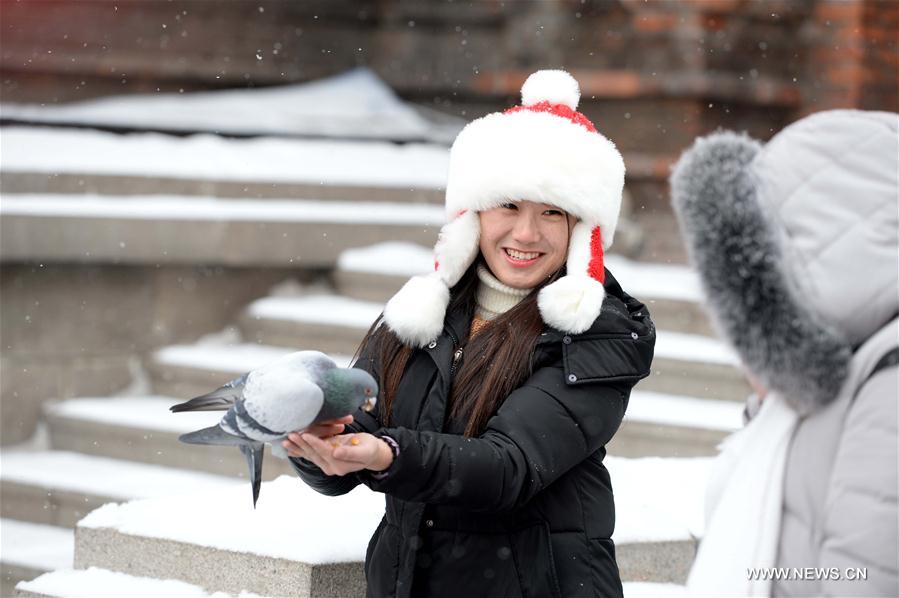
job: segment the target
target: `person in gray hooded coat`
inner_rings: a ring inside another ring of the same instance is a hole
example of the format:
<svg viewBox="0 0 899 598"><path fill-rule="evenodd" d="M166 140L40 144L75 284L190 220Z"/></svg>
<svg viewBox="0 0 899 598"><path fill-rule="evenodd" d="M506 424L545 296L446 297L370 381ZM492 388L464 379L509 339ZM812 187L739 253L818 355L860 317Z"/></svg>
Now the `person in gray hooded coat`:
<svg viewBox="0 0 899 598"><path fill-rule="evenodd" d="M680 159L671 177L672 199L692 260L701 276L713 318L721 332L737 350L764 404L782 400L788 415L783 452L763 470L748 471L754 485L764 487L756 502L773 493L780 497L769 517L747 525L742 536L728 532L716 552L729 553L728 544L760 542L750 528L763 529L768 520L776 522L771 536L745 555L771 555L766 564L779 568L781 579L749 584L729 583L709 568L698 571L702 547L690 580L705 593L729 592L779 596L899 596L897 522L897 410L899 323L899 205L897 198L897 114L841 110L814 114L789 126L764 145L744 135L721 131L697 141ZM770 448L748 442L747 453ZM708 527L706 540L717 530Z"/></svg>

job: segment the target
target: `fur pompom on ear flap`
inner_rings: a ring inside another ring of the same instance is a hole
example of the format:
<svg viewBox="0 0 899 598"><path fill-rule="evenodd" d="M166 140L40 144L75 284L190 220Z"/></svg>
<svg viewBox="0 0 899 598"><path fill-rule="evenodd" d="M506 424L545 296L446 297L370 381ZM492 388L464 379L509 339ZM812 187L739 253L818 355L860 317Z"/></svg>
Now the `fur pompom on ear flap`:
<svg viewBox="0 0 899 598"><path fill-rule="evenodd" d="M561 331L573 334L579 334L589 329L600 313L605 295L604 286L596 280L585 275L568 275L543 288L538 295L538 306L544 322Z"/></svg>
<svg viewBox="0 0 899 598"><path fill-rule="evenodd" d="M450 296L449 289L446 284L436 272L428 275L412 277L387 303L384 310L384 320L389 328L407 345L422 348L439 336L443 329L444 320Z"/></svg>

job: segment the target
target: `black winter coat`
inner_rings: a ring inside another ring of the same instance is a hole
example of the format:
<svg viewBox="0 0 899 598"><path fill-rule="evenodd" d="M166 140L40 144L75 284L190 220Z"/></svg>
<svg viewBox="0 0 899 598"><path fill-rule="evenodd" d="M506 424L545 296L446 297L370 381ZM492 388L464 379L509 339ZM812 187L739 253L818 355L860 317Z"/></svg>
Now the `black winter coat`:
<svg viewBox="0 0 899 598"><path fill-rule="evenodd" d="M389 429L381 427L375 417L360 410L347 430L391 436L400 445L400 453L382 480L365 472L328 477L306 460L290 459L302 480L327 495L342 495L361 483L386 494L386 513L369 544L365 566L369 597L533 597L622 596L622 590L612 537L615 515L611 479L604 465L605 445L619 428L633 384L650 373L656 331L645 306L625 293L606 270L606 297L599 317L587 332L570 336L548 327L537 342L533 375L504 401L479 438L462 437L462 429L447 422L446 409L453 373L453 357L460 340L468 337L470 323L464 314L448 313L443 333L431 347L413 352L398 389ZM356 367L367 367L362 358Z"/></svg>

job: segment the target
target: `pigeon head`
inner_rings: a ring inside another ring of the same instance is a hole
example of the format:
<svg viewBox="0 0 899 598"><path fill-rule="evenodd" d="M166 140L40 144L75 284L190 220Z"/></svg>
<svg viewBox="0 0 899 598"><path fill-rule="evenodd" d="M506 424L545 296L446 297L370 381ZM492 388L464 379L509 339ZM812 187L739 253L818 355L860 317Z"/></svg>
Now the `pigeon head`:
<svg viewBox="0 0 899 598"><path fill-rule="evenodd" d="M356 368L336 368L325 373L323 389L331 404L339 404L347 408L346 413L351 413L360 407L369 413L377 403L378 385L374 378L366 371Z"/></svg>

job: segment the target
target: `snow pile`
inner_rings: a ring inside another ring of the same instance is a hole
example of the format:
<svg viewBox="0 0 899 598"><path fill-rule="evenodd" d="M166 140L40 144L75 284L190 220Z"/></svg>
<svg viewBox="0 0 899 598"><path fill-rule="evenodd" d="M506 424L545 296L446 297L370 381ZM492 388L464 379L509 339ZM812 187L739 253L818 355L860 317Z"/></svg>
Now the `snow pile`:
<svg viewBox="0 0 899 598"><path fill-rule="evenodd" d="M384 139L393 141L426 140L437 136L433 126L411 107L398 99L392 90L369 69L357 68L340 75L308 83L256 89L243 89L187 93L163 93L117 96L59 105L25 105L3 104L0 111L5 119L39 123L60 123L119 128L187 132L202 132L236 135L310 136L340 138Z"/></svg>
<svg viewBox="0 0 899 598"><path fill-rule="evenodd" d="M698 276L695 270L687 266L657 264L634 261L614 254L605 256L606 265L625 290L630 294L638 298L666 299L702 303L704 296Z"/></svg>
<svg viewBox="0 0 899 598"><path fill-rule="evenodd" d="M399 145L387 142L362 142L265 138L229 139L207 134L176 137L155 133L120 135L88 130L15 127L2 128L3 150L0 154L0 170L7 172L36 172L83 175L102 175L254 182L439 189L446 184L449 153L445 146L422 144Z"/></svg>
<svg viewBox="0 0 899 598"><path fill-rule="evenodd" d="M168 598L231 598L230 594L219 592L209 594L201 587L178 580L164 580L135 576L93 567L83 570L61 570L45 574L33 580L18 583L15 589L47 596L73 598L120 598L124 596L131 598L158 598L164 596ZM237 598L259 598L256 594L241 592Z"/></svg>
<svg viewBox="0 0 899 598"><path fill-rule="evenodd" d="M213 548L286 559L313 564L363 561L368 541L384 514L384 497L361 486L341 497L328 497L317 493L294 476L283 476L263 484L255 511L245 485L186 496L140 500L122 504L107 504L91 513L79 522L78 527L95 528L114 528L120 533L173 540Z"/></svg>

